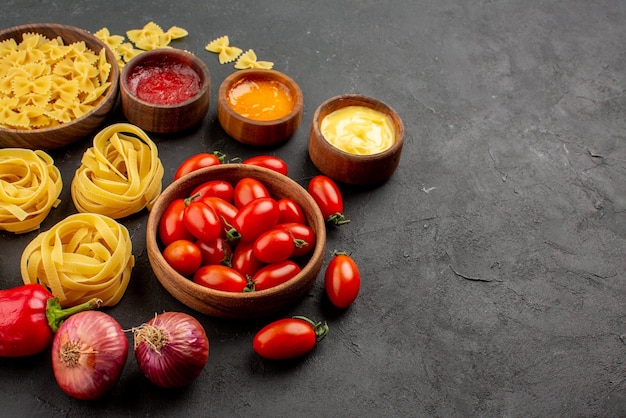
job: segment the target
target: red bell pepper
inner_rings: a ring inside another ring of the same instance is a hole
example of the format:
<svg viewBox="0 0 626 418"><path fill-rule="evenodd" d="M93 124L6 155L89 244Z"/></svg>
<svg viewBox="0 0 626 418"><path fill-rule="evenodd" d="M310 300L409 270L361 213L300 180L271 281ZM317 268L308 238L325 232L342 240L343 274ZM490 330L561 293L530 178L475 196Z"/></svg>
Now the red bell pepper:
<svg viewBox="0 0 626 418"><path fill-rule="evenodd" d="M102 301L98 299L93 299L83 304L63 309L58 300L43 286L39 284L27 284L10 289L0 290L0 357L19 357L37 354L49 347L52 342L54 334L63 321L73 314L85 310L98 308Z"/></svg>

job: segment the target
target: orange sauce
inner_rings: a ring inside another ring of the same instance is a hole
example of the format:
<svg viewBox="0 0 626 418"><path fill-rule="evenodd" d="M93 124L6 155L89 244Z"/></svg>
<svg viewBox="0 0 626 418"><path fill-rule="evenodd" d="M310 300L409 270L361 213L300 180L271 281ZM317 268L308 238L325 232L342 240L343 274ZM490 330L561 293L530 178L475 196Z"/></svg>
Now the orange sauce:
<svg viewBox="0 0 626 418"><path fill-rule="evenodd" d="M249 119L261 121L266 121L279 119L287 115L293 110L294 104L294 100L288 88L278 80L260 78L250 79L243 78L235 83L228 93L228 102L230 107L239 114Z"/></svg>

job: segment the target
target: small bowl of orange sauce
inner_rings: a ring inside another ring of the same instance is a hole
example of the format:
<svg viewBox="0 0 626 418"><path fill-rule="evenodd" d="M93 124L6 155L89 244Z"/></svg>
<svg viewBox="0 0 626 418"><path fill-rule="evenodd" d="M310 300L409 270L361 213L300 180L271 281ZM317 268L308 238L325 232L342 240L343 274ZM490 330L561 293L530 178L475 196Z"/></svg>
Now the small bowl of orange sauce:
<svg viewBox="0 0 626 418"><path fill-rule="evenodd" d="M398 167L404 141L404 125L398 113L386 103L368 96L356 94L346 94L333 97L322 103L314 113L309 137L308 152L313 163L321 172L336 181L353 185L366 186L380 184L389 178Z"/></svg>
<svg viewBox="0 0 626 418"><path fill-rule="evenodd" d="M218 95L218 108L217 112L219 123L227 134L239 142L249 145L263 147L269 147L278 145L288 140L297 129L301 121L303 106L303 97L301 89L292 78L276 70L258 69L249 69L235 72L226 78L221 84Z"/></svg>
<svg viewBox="0 0 626 418"><path fill-rule="evenodd" d="M162 133L178 132L192 127L200 123L208 113L210 98L210 77L208 69L202 60L190 53L179 49L169 48L143 52L127 63L122 71L120 86L122 111L129 122L149 132Z"/></svg>

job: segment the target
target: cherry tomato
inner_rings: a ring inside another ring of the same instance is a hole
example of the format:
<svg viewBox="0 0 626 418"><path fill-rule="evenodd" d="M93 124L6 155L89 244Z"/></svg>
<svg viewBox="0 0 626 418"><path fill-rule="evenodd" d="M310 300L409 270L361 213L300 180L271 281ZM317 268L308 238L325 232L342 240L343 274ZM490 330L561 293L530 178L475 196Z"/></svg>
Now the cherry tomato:
<svg viewBox="0 0 626 418"><path fill-rule="evenodd" d="M258 291L274 287L289 280L298 274L301 270L298 264L290 260L286 260L280 262L266 265L257 271L252 277L252 282L247 289L251 290Z"/></svg>
<svg viewBox="0 0 626 418"><path fill-rule="evenodd" d="M344 224L350 222L343 214L343 197L338 187L334 181L328 177L323 175L319 175L312 178L308 185L308 191L319 207L325 220L338 225Z"/></svg>
<svg viewBox="0 0 626 418"><path fill-rule="evenodd" d="M222 224L220 219L214 209L202 201L193 201L185 207L183 221L186 228L196 239L207 242L219 237L222 230Z"/></svg>
<svg viewBox="0 0 626 418"><path fill-rule="evenodd" d="M212 196L203 197L202 201L206 204L214 209L217 214L223 221L229 225L231 225L236 214L237 214L238 210L233 204L221 198Z"/></svg>
<svg viewBox="0 0 626 418"><path fill-rule="evenodd" d="M180 274L186 276L192 276L198 269L202 262L202 255L200 249L194 242L182 239L184 240L177 240L166 246L163 252L163 257L170 266Z"/></svg>
<svg viewBox="0 0 626 418"><path fill-rule="evenodd" d="M232 202L234 190L232 184L224 180L210 180L196 187L190 194L195 200L201 200L202 198L211 196L214 197L218 197L228 202Z"/></svg>
<svg viewBox="0 0 626 418"><path fill-rule="evenodd" d="M360 288L360 273L356 264L352 258L346 254L342 253L337 253L328 264L324 277L324 285L325 291L332 304L339 308L346 308L352 304L358 295Z"/></svg>
<svg viewBox="0 0 626 418"><path fill-rule="evenodd" d="M239 235L242 241L253 241L264 232L272 228L276 225L279 215L278 204L273 198L258 198L250 202L241 208L234 217L232 225Z"/></svg>
<svg viewBox="0 0 626 418"><path fill-rule="evenodd" d="M265 263L275 263L286 260L292 255L295 248L295 241L291 234L285 230L281 229L271 229L261 234L254 242L253 247L253 252L256 258Z"/></svg>
<svg viewBox="0 0 626 418"><path fill-rule="evenodd" d="M255 258L253 250L253 242L241 242L234 248L232 256L232 268L247 277L251 277L266 264Z"/></svg>
<svg viewBox="0 0 626 418"><path fill-rule="evenodd" d="M280 319L267 325L257 332L253 340L253 350L260 356L268 359L277 360L289 359L302 356L312 351L318 341L320 341L328 334L328 327L326 323L314 322L307 318L298 316L297 317Z"/></svg>
<svg viewBox="0 0 626 418"><path fill-rule="evenodd" d="M288 167L285 161L278 157L266 155L258 155L260 156L255 156L243 161L243 164L246 164L258 166L270 169L284 175L288 175Z"/></svg>
<svg viewBox="0 0 626 418"><path fill-rule="evenodd" d="M248 283L247 279L242 275L230 267L217 264L219 265L208 265L200 267L193 276L193 281L198 284L213 289L231 292L243 292Z"/></svg>
<svg viewBox="0 0 626 418"><path fill-rule="evenodd" d="M307 225L295 222L286 223L278 224L274 229L281 229L290 233L295 241L295 247L291 257L296 257L307 254L314 249L316 242L315 231Z"/></svg>
<svg viewBox="0 0 626 418"><path fill-rule="evenodd" d="M181 163L177 169L174 175L174 181L189 173L198 169L211 166L222 164L223 156L218 153L209 154L211 153L200 153L190 157L186 160Z"/></svg>
<svg viewBox="0 0 626 418"><path fill-rule="evenodd" d="M254 178L248 177L244 177L235 184L234 189L233 203L237 208L241 208L251 201L258 198L270 197L270 193L262 182Z"/></svg>
<svg viewBox="0 0 626 418"><path fill-rule="evenodd" d="M278 223L284 223L295 222L303 224L307 223L305 215L300 205L296 202L288 198L281 198L277 200L279 207L280 213Z"/></svg>
<svg viewBox="0 0 626 418"><path fill-rule="evenodd" d="M196 245L200 248L202 256L202 265L221 264L231 266L232 258L232 251L226 240L221 237L214 238L214 240L206 242L200 240L196 241Z"/></svg>
<svg viewBox="0 0 626 418"><path fill-rule="evenodd" d="M159 237L162 243L166 246L177 240L185 239L186 240L193 241L194 237L186 228L183 221L184 213L186 204L184 198L173 200L165 210L159 222Z"/></svg>

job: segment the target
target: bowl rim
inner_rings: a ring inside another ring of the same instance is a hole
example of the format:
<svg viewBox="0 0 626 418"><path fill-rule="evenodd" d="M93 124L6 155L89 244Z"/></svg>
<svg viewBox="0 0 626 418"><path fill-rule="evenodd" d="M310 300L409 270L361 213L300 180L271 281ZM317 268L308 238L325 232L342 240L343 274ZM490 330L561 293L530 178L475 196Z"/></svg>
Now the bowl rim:
<svg viewBox="0 0 626 418"><path fill-rule="evenodd" d="M48 128L40 128L27 130L23 129L5 128L0 126L0 132L24 135L30 132L42 134L58 132L69 126L79 124L91 116L105 105L105 99L111 95L117 96L120 82L120 72L117 60L108 61L111 66L111 70L109 76L111 83L106 93L100 101L97 106L78 118L74 119L69 122ZM22 34L30 32L36 32L37 28L46 27L44 28L70 30L77 33L95 43L105 49L107 57L115 57L113 51L102 41L94 35L86 30L75 26L55 23L33 23L14 26L0 30L0 41L8 39L7 35L13 32L18 32ZM98 50L93 52L99 53Z"/></svg>
<svg viewBox="0 0 626 418"><path fill-rule="evenodd" d="M143 105L156 109L174 109L184 107L198 100L210 91L210 73L206 64L202 59L191 52L175 48L161 48L142 52L134 57L125 65L120 74L120 88L133 100ZM145 60L149 60L159 56L170 57L186 57L190 59L192 69L201 77L202 84L198 92L192 97L182 102L167 105L149 102L142 99L134 94L128 85L128 79L129 73ZM195 67L199 67L200 73Z"/></svg>
<svg viewBox="0 0 626 418"><path fill-rule="evenodd" d="M326 232L325 221L319 208L313 199L303 187L292 178L263 167L239 163L226 163L197 170L190 173L173 182L164 189L152 208L148 217L146 229L146 247L159 249L155 255L164 267L169 275L177 279L171 282L179 285L184 292L195 297L204 296L211 298L218 297L241 301L253 301L266 298L283 293L283 291L290 288L296 283L305 281L309 272L315 268L313 261L318 259L323 262L326 242ZM206 177L212 173L218 174L230 170L239 170L247 176L253 176L258 173L275 178L290 188L300 188L311 210L313 216L322 227L315 231L316 239L315 247L299 273L293 278L279 285L266 289L250 292L231 292L208 288L194 282L190 279L176 272L163 258L161 247L158 241L158 224L157 213L161 215L167 206L173 199L166 202L165 197L169 198L177 195L176 190L191 189L201 181L210 180ZM151 251L147 251L150 259L152 257ZM158 281L163 280L157 276Z"/></svg>
<svg viewBox="0 0 626 418"><path fill-rule="evenodd" d="M239 70L231 74L224 79L220 85L218 92L218 105L232 117L240 122L261 127L279 125L289 121L301 114L304 104L304 100L302 91L298 83L292 78L283 72L273 69L252 68L250 69ZM263 121L248 118L238 113L228 104L227 93L235 83L246 77L267 78L278 81L287 87L295 99L293 107L291 111L283 117L275 119Z"/></svg>
<svg viewBox="0 0 626 418"><path fill-rule="evenodd" d="M325 149L335 153L343 158L356 162L374 161L376 160L385 159L394 155L403 147L405 132L404 124L400 116L395 109L383 101L370 96L359 94L343 94L331 97L322 102L315 111L313 115L311 128L315 136L317 136ZM377 153L361 155L350 153L339 148L330 143L322 133L320 127L323 117L335 110L352 105L361 105L371 108L376 105L377 110L383 110L386 115L390 118L395 130L395 136L394 141L390 147ZM334 107L331 111L325 112L329 107Z"/></svg>

